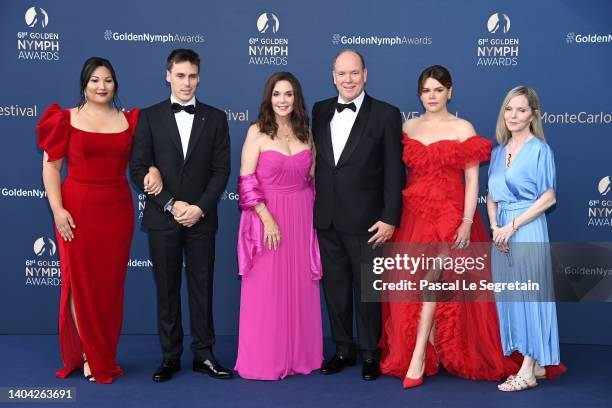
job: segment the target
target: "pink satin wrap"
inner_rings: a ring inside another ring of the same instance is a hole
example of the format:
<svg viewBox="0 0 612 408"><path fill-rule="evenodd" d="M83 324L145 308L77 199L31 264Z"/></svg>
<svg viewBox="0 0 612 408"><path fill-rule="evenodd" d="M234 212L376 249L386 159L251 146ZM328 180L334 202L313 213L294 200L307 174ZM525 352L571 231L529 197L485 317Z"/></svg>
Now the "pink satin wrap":
<svg viewBox="0 0 612 408"><path fill-rule="evenodd" d="M239 206L242 211L239 227L237 250L239 275L246 275L252 267L254 258L263 251L264 245L264 228L260 218L254 209L257 204L266 202L265 198L255 174L250 174L239 177L238 187L239 193ZM322 276L322 269L318 242L315 230L312 228L309 243L309 253L311 274L313 280L319 280ZM308 184L314 195L314 183L311 178Z"/></svg>

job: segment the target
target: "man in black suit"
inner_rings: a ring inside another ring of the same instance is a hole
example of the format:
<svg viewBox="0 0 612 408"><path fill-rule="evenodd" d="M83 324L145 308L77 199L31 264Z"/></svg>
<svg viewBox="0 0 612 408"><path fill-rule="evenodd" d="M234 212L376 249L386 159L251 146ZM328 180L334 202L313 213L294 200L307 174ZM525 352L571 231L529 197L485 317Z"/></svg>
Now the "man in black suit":
<svg viewBox="0 0 612 408"><path fill-rule="evenodd" d="M323 267L323 284L336 352L334 357L324 363L320 371L324 374L334 374L349 365L354 365L357 351L353 342L353 306L355 304L358 344L363 360L362 376L366 380L374 380L380 375L378 342L381 330L380 302L362 302L361 255L364 248L370 245L380 245L391 237L400 220L402 202L401 193L405 179L405 171L401 159L402 145L401 114L397 108L371 97L364 92L367 74L363 57L356 51L346 50L338 54L334 62L333 77L339 96L315 103L313 108L312 127L317 153L315 176L317 193L314 208L314 222L317 229Z"/></svg>
<svg viewBox="0 0 612 408"><path fill-rule="evenodd" d="M224 112L195 100L195 92L199 82L200 62L198 54L189 49L176 49L168 56L166 78L171 90L170 98L141 111L138 126L134 136L130 166L132 178L142 189L148 166L153 165L159 169L163 180L163 190L157 195L148 195L142 223L148 230L149 245L157 288L158 328L163 354L162 364L153 375L153 380L157 382L169 380L180 367L183 337L180 294L183 259L184 253L188 288L193 360L193 371L206 373L214 378L232 378L232 372L219 364L211 351L215 340L212 309L213 273L217 224L217 202L224 190L230 173L230 143L227 120Z"/></svg>

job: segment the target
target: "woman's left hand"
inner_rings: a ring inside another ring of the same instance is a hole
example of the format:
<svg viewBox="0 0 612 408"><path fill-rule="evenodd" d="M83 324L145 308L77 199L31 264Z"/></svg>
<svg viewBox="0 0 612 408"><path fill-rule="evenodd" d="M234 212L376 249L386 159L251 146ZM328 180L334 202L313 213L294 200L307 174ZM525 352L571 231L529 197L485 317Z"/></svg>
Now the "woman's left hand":
<svg viewBox="0 0 612 408"><path fill-rule="evenodd" d="M144 179L144 191L149 194L158 195L162 191L163 187L163 181L161 175L159 171L155 166L150 166L147 174Z"/></svg>
<svg viewBox="0 0 612 408"><path fill-rule="evenodd" d="M511 237L515 232L511 224L507 224L502 227L496 228L493 232L493 240L496 246L500 248L500 249L507 246L509 241Z"/></svg>
<svg viewBox="0 0 612 408"><path fill-rule="evenodd" d="M458 228L456 233L454 237L454 243L451 249L459 248L459 249L463 248L467 248L469 246L470 242L471 229L472 223L464 220Z"/></svg>

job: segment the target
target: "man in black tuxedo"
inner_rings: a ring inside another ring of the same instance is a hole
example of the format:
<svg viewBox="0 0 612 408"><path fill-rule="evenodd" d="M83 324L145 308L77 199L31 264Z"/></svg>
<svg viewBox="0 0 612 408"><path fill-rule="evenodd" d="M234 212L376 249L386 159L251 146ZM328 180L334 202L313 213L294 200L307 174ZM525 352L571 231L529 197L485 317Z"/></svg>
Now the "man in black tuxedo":
<svg viewBox="0 0 612 408"><path fill-rule="evenodd" d="M230 143L227 120L224 112L196 100L195 93L199 81L200 61L198 54L189 49L176 49L168 56L166 79L172 89L170 98L141 111L133 143L130 167L132 178L142 189L148 166L153 165L159 169L163 180L163 190L157 195L148 195L142 223L148 230L149 245L157 288L158 328L163 354L162 364L153 375L153 380L157 382L169 380L174 372L179 371L183 339L180 292L183 260L184 253L188 288L193 360L193 370L205 373L214 378L232 378L232 372L219 364L211 351L215 340L213 323L212 300L215 237L218 223L217 214L217 202L224 190L230 173Z"/></svg>
<svg viewBox="0 0 612 408"><path fill-rule="evenodd" d="M354 365L357 351L353 342L353 306L355 304L358 344L363 360L362 376L366 380L374 380L380 375L378 342L381 331L380 302L362 302L361 255L363 249L369 245L380 245L392 236L395 227L399 225L402 203L401 192L406 177L401 158L402 146L401 114L397 108L371 97L364 92L367 74L363 57L356 51L346 50L338 54L334 62L333 77L339 96L315 103L313 108L312 127L317 153L315 176L317 193L314 208L314 222L317 229L323 267L323 284L336 352L334 357L324 363L320 371L324 374L334 374L349 365Z"/></svg>

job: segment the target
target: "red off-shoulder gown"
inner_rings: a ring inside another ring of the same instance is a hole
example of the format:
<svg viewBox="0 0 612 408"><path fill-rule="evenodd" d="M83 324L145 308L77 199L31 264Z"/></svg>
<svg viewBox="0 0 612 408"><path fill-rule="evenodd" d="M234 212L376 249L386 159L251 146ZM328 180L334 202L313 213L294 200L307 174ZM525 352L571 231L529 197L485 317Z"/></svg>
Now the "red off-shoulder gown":
<svg viewBox="0 0 612 408"><path fill-rule="evenodd" d="M476 135L463 141L443 140L427 145L410 138L404 133L403 161L410 168L406 187L403 191L403 207L401 224L394 236L394 242L419 243L452 242L457 229L462 222L464 201L464 169L469 165L489 160L492 142ZM513 360L503 357L495 305L491 302L470 303L466 302L438 302L434 316L435 334L434 345L428 342L425 364L425 374L429 376L438 373L440 364L452 374L471 379L500 379L518 370L518 366ZM415 344L422 304L417 302L383 302L383 329L381 341L381 370L384 374L405 377ZM487 242L489 238L477 211L474 216L470 240L474 242Z"/></svg>

